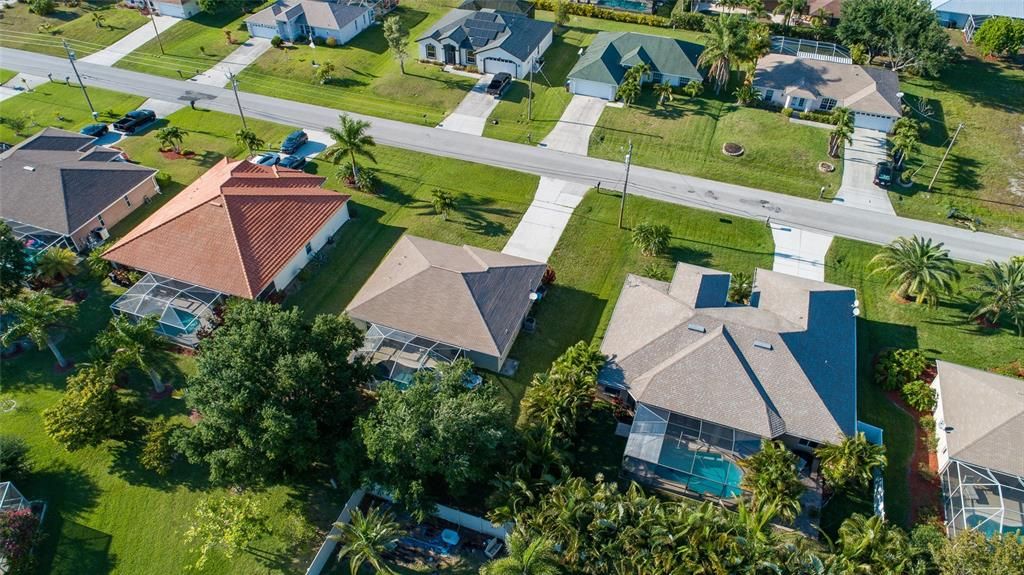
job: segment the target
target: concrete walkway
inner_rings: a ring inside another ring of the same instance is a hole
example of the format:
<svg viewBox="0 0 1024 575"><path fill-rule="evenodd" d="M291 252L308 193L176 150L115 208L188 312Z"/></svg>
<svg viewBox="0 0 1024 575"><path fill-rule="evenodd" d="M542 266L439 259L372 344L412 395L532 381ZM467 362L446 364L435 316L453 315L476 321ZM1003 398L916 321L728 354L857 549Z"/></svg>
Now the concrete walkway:
<svg viewBox="0 0 1024 575"><path fill-rule="evenodd" d="M486 88L494 76L490 74L483 75L453 112L445 118L436 126L441 129L479 136L483 134L487 119L501 100L486 94Z"/></svg>
<svg viewBox="0 0 1024 575"><path fill-rule="evenodd" d="M152 22L147 22L108 47L83 58L81 61L106 66L111 66L135 50L156 37L156 33ZM153 17L161 34L173 25L182 19L163 15Z"/></svg>
<svg viewBox="0 0 1024 575"><path fill-rule="evenodd" d="M541 143L542 147L586 156L588 153L590 136L604 109L607 102L602 99L588 96L574 95L556 125L548 135Z"/></svg>
<svg viewBox="0 0 1024 575"><path fill-rule="evenodd" d="M773 271L824 282L825 272L825 258L833 238L832 235L813 232L775 224L772 228L772 234L775 245Z"/></svg>
<svg viewBox="0 0 1024 575"><path fill-rule="evenodd" d="M189 81L209 86L220 87L227 85L229 73L237 74L257 59L271 47L270 40L263 38L251 38L238 47L222 60L206 71L190 79Z"/></svg>
<svg viewBox="0 0 1024 575"><path fill-rule="evenodd" d="M854 130L851 144L845 146L842 184L833 203L842 204L847 206L891 215L895 215L888 193L874 185L873 181L876 163L887 160L887 135L883 132L859 128Z"/></svg>
<svg viewBox="0 0 1024 575"><path fill-rule="evenodd" d="M547 177L541 177L534 199L502 251L507 254L543 262L547 261L554 249L575 208L580 202L590 186Z"/></svg>
<svg viewBox="0 0 1024 575"><path fill-rule="evenodd" d="M28 74L19 73L0 87L0 102L10 98L24 93L50 81L47 77L36 76Z"/></svg>

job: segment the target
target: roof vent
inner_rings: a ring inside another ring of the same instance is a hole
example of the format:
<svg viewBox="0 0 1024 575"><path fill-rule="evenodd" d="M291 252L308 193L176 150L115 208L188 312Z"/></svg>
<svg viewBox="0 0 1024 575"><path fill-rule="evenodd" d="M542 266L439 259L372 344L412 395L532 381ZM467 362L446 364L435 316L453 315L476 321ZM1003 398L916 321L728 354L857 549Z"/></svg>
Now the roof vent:
<svg viewBox="0 0 1024 575"><path fill-rule="evenodd" d="M706 333L706 328L702 325L693 323L689 323L687 327L691 331L702 333Z"/></svg>
<svg viewBox="0 0 1024 575"><path fill-rule="evenodd" d="M767 342L759 340L754 340L753 346L758 348L768 350L773 350L773 345Z"/></svg>
<svg viewBox="0 0 1024 575"><path fill-rule="evenodd" d="M37 169L33 166L29 166L27 165L23 167L23 169L30 172L33 172Z"/></svg>

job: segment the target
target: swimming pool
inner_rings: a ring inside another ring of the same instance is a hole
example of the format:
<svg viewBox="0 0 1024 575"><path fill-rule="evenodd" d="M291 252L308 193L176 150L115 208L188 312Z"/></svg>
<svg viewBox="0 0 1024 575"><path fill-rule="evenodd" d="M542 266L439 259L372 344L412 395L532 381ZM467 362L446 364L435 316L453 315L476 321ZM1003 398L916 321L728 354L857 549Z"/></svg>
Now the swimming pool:
<svg viewBox="0 0 1024 575"><path fill-rule="evenodd" d="M646 13L652 13L652 4L647 2L636 0L599 0L595 3L600 7L619 10Z"/></svg>

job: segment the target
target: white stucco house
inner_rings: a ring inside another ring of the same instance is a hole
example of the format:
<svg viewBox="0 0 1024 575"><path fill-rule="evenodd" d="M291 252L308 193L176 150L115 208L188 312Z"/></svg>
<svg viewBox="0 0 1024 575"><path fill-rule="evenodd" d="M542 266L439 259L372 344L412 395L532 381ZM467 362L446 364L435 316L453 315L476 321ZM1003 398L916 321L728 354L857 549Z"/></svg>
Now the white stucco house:
<svg viewBox="0 0 1024 575"><path fill-rule="evenodd" d="M333 38L340 45L345 44L374 23L374 8L365 4L349 4L319 0L280 0L244 20L251 36L270 39L279 35L284 41L294 41L298 38Z"/></svg>
<svg viewBox="0 0 1024 575"><path fill-rule="evenodd" d="M890 131L901 114L899 79L896 73L884 68L773 53L760 58L756 67L753 83L763 100L798 111L815 111L828 112L837 107L845 107L854 112L855 127L886 132Z"/></svg>
<svg viewBox="0 0 1024 575"><path fill-rule="evenodd" d="M931 5L941 23L947 27L959 29L964 32L966 40L970 43L974 32L987 18L995 16L1002 16L1024 20L1024 1L1018 0L931 0Z"/></svg>
<svg viewBox="0 0 1024 575"><path fill-rule="evenodd" d="M197 14L201 11L196 0L126 0L126 5L134 7L148 9L154 11L159 15L175 17L185 19L189 18Z"/></svg>
<svg viewBox="0 0 1024 575"><path fill-rule="evenodd" d="M533 66L535 71L543 65L543 55L553 40L553 24L532 19L520 14L490 10L479 11L456 9L446 14L431 30L417 40L420 59L441 62L447 65L475 66L481 73L490 74L506 72L517 78L524 78Z"/></svg>

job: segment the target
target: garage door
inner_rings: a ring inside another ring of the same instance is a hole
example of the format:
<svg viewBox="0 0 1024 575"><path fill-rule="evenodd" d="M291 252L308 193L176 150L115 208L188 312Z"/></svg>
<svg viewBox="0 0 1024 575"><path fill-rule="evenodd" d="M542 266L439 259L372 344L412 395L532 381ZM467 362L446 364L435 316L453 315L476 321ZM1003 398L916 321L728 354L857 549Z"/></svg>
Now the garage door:
<svg viewBox="0 0 1024 575"><path fill-rule="evenodd" d="M608 100L614 100L615 91L616 87L613 85L585 80L574 79L570 81L570 91L575 94L596 97Z"/></svg>
<svg viewBox="0 0 1024 575"><path fill-rule="evenodd" d="M487 74L495 74L503 72L509 73L511 75L515 78L519 78L518 71L518 67L516 63L511 61L495 58L486 58L484 61L484 68L483 72Z"/></svg>
<svg viewBox="0 0 1024 575"><path fill-rule="evenodd" d="M890 117L879 116L861 113L855 113L855 127L859 128L863 128L885 132L890 132L894 119Z"/></svg>

